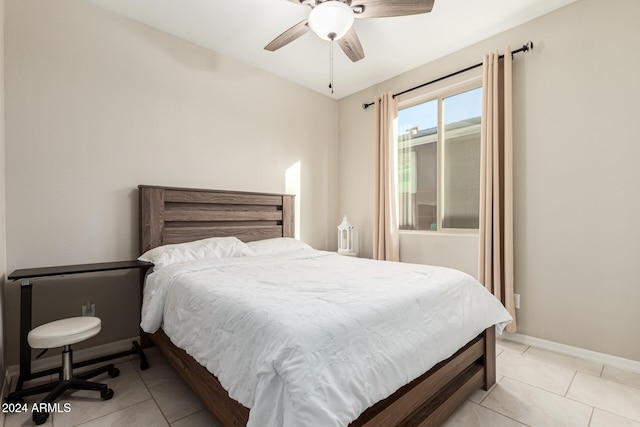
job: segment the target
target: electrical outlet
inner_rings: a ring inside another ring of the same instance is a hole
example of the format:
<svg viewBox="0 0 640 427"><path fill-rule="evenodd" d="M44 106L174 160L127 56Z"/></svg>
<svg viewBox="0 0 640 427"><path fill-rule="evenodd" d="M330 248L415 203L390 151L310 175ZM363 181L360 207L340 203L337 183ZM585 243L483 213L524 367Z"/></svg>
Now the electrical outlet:
<svg viewBox="0 0 640 427"><path fill-rule="evenodd" d="M520 294L514 294L514 304L516 309L520 309Z"/></svg>
<svg viewBox="0 0 640 427"><path fill-rule="evenodd" d="M91 304L90 302L86 302L88 303L82 306L82 316L95 316L95 304Z"/></svg>

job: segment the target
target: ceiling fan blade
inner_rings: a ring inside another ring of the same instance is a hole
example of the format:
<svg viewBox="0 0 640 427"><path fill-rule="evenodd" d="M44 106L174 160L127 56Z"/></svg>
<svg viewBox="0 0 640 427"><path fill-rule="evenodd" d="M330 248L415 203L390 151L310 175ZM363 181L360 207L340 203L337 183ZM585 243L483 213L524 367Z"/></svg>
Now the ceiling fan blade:
<svg viewBox="0 0 640 427"><path fill-rule="evenodd" d="M355 31L352 26L345 35L337 41L338 44L347 56L354 62L356 62L365 57L364 52L362 46L358 37Z"/></svg>
<svg viewBox="0 0 640 427"><path fill-rule="evenodd" d="M351 3L351 7L355 12L355 18L375 18L401 16L420 14L431 12L435 0L355 0ZM359 8L363 8L362 13L357 12Z"/></svg>
<svg viewBox="0 0 640 427"><path fill-rule="evenodd" d="M274 51L286 45L307 33L310 29L306 22L309 22L305 19L288 29L278 36L267 45L263 49L270 51Z"/></svg>

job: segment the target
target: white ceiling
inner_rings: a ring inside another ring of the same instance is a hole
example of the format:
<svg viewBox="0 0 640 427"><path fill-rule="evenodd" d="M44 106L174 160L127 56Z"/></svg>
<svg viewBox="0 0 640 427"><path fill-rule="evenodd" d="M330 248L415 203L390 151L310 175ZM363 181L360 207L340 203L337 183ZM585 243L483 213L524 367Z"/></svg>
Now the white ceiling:
<svg viewBox="0 0 640 427"><path fill-rule="evenodd" d="M432 12L428 14L400 17L356 20L354 26L363 46L365 58L355 63L351 62L336 44L334 52L334 94L329 89L329 44L310 32L275 52L264 51L263 47L282 32L308 16L310 8L285 0L87 0L93 3L127 17L225 55L230 56L325 95L338 99L383 81L533 19L577 0L436 0Z"/></svg>

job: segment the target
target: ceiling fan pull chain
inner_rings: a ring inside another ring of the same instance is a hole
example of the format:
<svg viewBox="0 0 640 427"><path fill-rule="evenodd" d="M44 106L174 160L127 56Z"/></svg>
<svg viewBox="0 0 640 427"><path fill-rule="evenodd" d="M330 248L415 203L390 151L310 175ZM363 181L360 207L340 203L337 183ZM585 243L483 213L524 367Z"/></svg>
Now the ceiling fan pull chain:
<svg viewBox="0 0 640 427"><path fill-rule="evenodd" d="M330 43L330 74L330 80L329 87L331 90L332 95L334 93L333 86L333 50L334 40L331 40Z"/></svg>

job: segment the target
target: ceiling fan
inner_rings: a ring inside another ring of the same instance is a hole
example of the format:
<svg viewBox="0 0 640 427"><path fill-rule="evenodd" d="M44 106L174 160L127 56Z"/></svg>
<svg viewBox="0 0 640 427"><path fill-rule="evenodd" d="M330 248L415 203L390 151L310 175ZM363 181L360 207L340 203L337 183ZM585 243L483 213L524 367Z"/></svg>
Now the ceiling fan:
<svg viewBox="0 0 640 427"><path fill-rule="evenodd" d="M432 9L435 0L287 0L294 3L310 7L311 11L308 18L296 24L281 34L268 44L264 49L270 51L274 51L286 45L312 30L320 37L326 40L336 41L347 56L354 62L364 58L364 52L358 36L352 26L355 19L391 17L429 13Z"/></svg>

